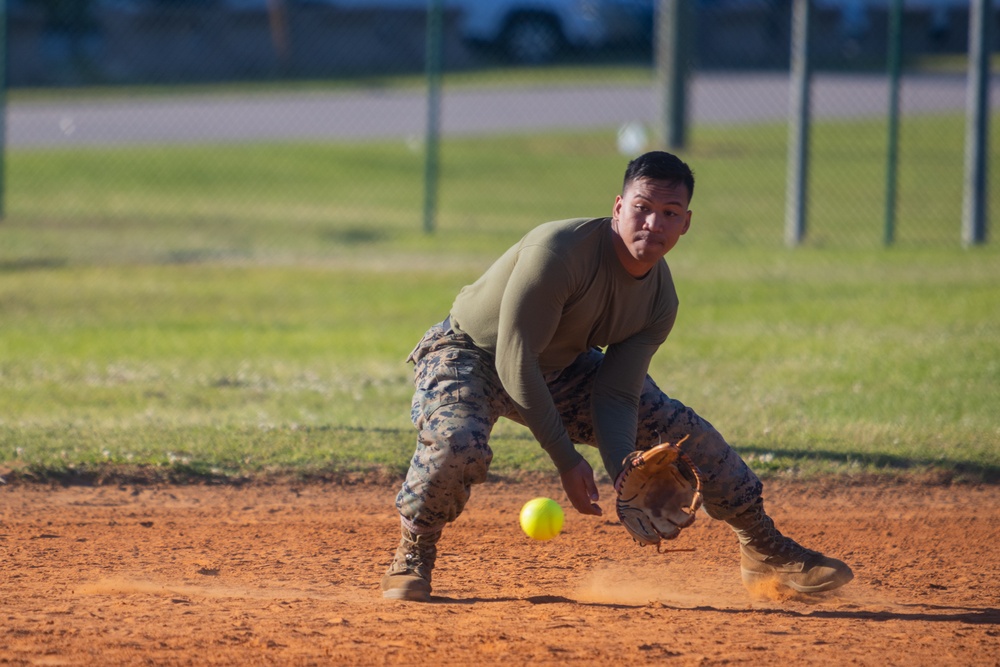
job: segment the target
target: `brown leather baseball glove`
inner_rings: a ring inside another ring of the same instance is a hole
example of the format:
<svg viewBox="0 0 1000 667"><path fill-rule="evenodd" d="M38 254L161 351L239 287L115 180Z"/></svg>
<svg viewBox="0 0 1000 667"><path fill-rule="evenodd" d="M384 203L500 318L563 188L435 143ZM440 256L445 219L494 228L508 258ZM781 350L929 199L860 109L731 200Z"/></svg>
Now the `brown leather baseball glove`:
<svg viewBox="0 0 1000 667"><path fill-rule="evenodd" d="M702 481L700 472L690 459L680 448L686 437L675 444L662 443L647 450L631 452L624 460L624 468L613 483L617 494L616 506L618 517L633 539L642 546L655 545L659 548L662 540L676 539L681 530L694 522L696 510L702 505Z"/></svg>

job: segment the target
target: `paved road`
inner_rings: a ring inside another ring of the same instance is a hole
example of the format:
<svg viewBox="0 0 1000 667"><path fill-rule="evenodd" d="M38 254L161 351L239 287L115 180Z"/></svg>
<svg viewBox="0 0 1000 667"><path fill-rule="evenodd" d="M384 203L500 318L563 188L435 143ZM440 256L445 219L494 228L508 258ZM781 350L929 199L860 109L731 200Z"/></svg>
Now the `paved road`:
<svg viewBox="0 0 1000 667"><path fill-rule="evenodd" d="M85 102L14 102L8 106L7 139L9 147L28 148L103 145L305 140L364 140L420 137L424 132L426 100L422 91L362 91L354 92L314 92L244 95L190 95L160 98L100 100ZM648 86L624 85L447 90L442 103L442 133L450 137L536 130L616 127L627 122L654 123L656 116L656 94ZM694 123L734 124L784 119L788 108L788 76L778 75L712 75L701 75L691 84L691 114ZM884 76L820 75L814 81L813 108L815 117L858 117L883 115L887 107L887 86ZM940 75L905 78L901 105L905 114L963 110L966 98L965 77ZM1000 86L991 86L993 108L1000 107Z"/></svg>

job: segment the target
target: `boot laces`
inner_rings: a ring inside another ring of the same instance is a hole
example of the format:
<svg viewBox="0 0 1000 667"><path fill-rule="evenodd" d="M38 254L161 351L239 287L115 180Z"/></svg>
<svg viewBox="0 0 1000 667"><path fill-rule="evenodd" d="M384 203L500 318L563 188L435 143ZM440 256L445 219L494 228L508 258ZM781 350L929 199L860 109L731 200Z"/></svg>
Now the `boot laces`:
<svg viewBox="0 0 1000 667"><path fill-rule="evenodd" d="M404 559L405 566L407 570L416 570L426 564L427 564L427 560L424 554L420 553L418 550L414 550L405 554Z"/></svg>
<svg viewBox="0 0 1000 667"><path fill-rule="evenodd" d="M404 571L426 577L433 568L436 558L436 536L416 536L404 535L395 559L398 566Z"/></svg>
<svg viewBox="0 0 1000 667"><path fill-rule="evenodd" d="M766 556L766 561L775 562L781 562L804 561L820 554L800 545L792 539L785 536L776 528L771 518L765 515L761 523L761 529L750 542L750 546Z"/></svg>

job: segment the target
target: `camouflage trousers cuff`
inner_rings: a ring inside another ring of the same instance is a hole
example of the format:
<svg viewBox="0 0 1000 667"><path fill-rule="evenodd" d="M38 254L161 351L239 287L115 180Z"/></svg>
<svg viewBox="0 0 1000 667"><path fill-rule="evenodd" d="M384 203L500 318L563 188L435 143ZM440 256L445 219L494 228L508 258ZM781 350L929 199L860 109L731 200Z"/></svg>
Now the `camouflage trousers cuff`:
<svg viewBox="0 0 1000 667"><path fill-rule="evenodd" d="M425 526L416 524L401 515L400 517L401 526L413 535L433 534L441 531L444 526L433 527L429 528Z"/></svg>

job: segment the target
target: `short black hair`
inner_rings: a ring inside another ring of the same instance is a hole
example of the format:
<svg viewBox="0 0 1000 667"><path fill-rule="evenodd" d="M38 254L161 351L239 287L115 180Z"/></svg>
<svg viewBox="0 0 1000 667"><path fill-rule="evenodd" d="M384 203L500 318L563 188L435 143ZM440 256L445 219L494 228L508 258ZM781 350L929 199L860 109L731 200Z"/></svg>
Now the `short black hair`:
<svg viewBox="0 0 1000 667"><path fill-rule="evenodd" d="M694 189L694 174L688 165L675 155L664 151L651 151L637 157L630 161L625 172L622 194L633 181L644 178L664 181L674 184L683 184L688 190L689 200L693 197Z"/></svg>

